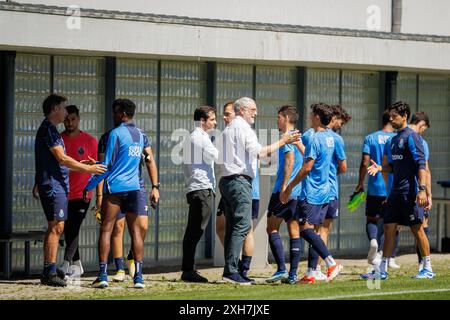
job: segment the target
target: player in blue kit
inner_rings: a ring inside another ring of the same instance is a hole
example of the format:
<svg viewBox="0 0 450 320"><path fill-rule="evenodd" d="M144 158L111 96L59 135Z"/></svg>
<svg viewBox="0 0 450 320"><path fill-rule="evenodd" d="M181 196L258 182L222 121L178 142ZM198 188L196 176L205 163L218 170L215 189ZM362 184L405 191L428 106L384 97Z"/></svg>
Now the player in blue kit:
<svg viewBox="0 0 450 320"><path fill-rule="evenodd" d="M144 150L139 169L139 176L140 190L138 219L140 227L140 233L144 241L148 228L148 216L150 212L147 203L147 193L143 173L143 167L146 166L152 185L150 201L155 207L159 200L159 186L157 169L150 143L146 134L142 132L144 140ZM131 247L125 260L123 254L123 241L125 225L125 212L121 211L118 215L112 232L111 241L112 253L116 269L116 274L111 278L116 282L121 282L125 280L125 271L124 264L127 264L130 276L134 279L135 269L134 256ZM101 136L98 146L98 157L99 161L103 161L105 156L106 148L109 135L113 129L111 129ZM103 190L103 181L99 183L100 190ZM102 198L102 194L96 196ZM102 208L95 208L99 210Z"/></svg>
<svg viewBox="0 0 450 320"><path fill-rule="evenodd" d="M340 105L332 105L333 111L333 119L327 127L329 132L334 136L335 147L330 169L330 176L329 178L331 186L330 200L323 224L319 226L317 231L326 245L328 244L328 237L332 227L333 220L338 218L339 214L339 202L338 175L344 174L347 169L347 162L345 152L344 142L341 136L337 133L342 127L344 125L350 121L351 117ZM308 260L311 265L310 270L307 270L306 277L303 282L315 282L310 278L313 278L318 281L323 281L328 278L321 272L319 258L318 254L314 249L310 247Z"/></svg>
<svg viewBox="0 0 450 320"><path fill-rule="evenodd" d="M342 269L342 265L335 262L324 242L315 231L315 226L321 225L324 221L330 199L330 190L331 188L329 180L331 163L334 152L334 138L326 127L331 121L333 114L333 109L328 105L321 103L311 105L312 112L310 118L314 132L311 138L311 142L306 146L303 164L299 172L295 177L280 194L280 201L284 204L288 203L294 187L302 181L300 200L297 205L297 210L299 215L300 231L300 236L307 241L326 263L328 267L327 274L327 280L329 281L335 278L339 274Z"/></svg>
<svg viewBox="0 0 450 320"><path fill-rule="evenodd" d="M426 162L426 166L428 174L427 179L427 185L430 189L430 194L428 194L428 202L426 206L422 208L419 208L419 210L423 210L424 217L423 224L424 231L429 241L430 228L429 230L429 214L432 207L431 182L431 174L429 164L429 157L430 153L428 143L423 138L422 140L424 147L424 153ZM430 125L429 118L427 114L423 112L417 112L412 115L410 123L410 128L423 137L424 132L428 129ZM418 245L417 244L416 249L418 257L419 267L419 272L423 267L423 261L421 253Z"/></svg>
<svg viewBox="0 0 450 320"><path fill-rule="evenodd" d="M418 279L432 278L436 275L432 271L429 242L422 226L423 218L423 212L418 208L428 206L428 196L432 194L427 183L428 175L422 138L406 124L411 114L408 103L398 102L389 106L390 122L398 134L390 140L391 150L388 158L384 156L384 162L389 164L381 166L371 159L371 165L368 169L368 173L373 176L380 172L393 172L393 178L392 189L387 200L384 221L384 231L385 237L382 260L379 266L375 266L375 270L371 274L370 279L380 279L384 280L388 278L387 268L395 243L395 233L398 225L409 226L416 239L423 258L424 268L414 277Z"/></svg>
<svg viewBox="0 0 450 320"><path fill-rule="evenodd" d="M64 224L68 216L69 170L94 174L99 174L105 172L105 166L97 164L89 165L90 161L78 161L66 155L64 142L56 127L57 124L63 123L67 115L66 106L67 98L55 94L51 94L43 101L43 111L45 118L41 124L37 132L35 142L35 165L36 171L35 180L35 184L33 188L33 196L41 201L42 207L48 223L48 227L44 242L44 269L41 278L41 283L45 285L54 286L66 286L66 282L63 279L65 273L57 274L56 263L59 239L64 230Z"/></svg>
<svg viewBox="0 0 450 320"><path fill-rule="evenodd" d="M139 168L144 146L144 138L142 133L132 122L136 107L134 103L127 99L118 99L113 102L113 115L115 127L109 134L104 163L108 169L105 174L92 177L84 191L88 191L97 185L100 181L104 180L104 198L102 202L102 222L99 239L99 273L97 278L93 283L94 288L104 288L108 286L107 271L107 261L110 248L110 240L116 219L120 211L126 212L128 225L131 232L136 271L133 279L135 288L144 288L144 281L142 277L143 243L138 216L140 214L146 214L142 209L142 194L139 179Z"/></svg>
<svg viewBox="0 0 450 320"><path fill-rule="evenodd" d="M269 242L272 253L277 264L277 271L265 281L269 283L275 282L280 280L285 283L294 284L297 282L297 271L300 258L301 241L298 217L296 212L297 200L300 194L301 188L300 183L294 187L288 202L284 204L280 202L280 193L294 178L299 172L303 162L303 157L298 148L291 144L287 144L280 148L278 152L278 164L276 180L268 206L267 230L269 237ZM298 113L295 107L289 105L281 106L278 112L277 125L281 134L294 130L298 119ZM281 238L279 234L279 229L283 220L287 223L290 240L290 269L288 273L285 264L285 256Z"/></svg>
<svg viewBox="0 0 450 320"><path fill-rule="evenodd" d="M366 202L366 231L370 244L367 260L369 264L373 264L380 246L378 239L378 224L382 222L383 216L383 205L388 195L388 190L381 172L374 176L369 175L368 184L368 194ZM358 192L364 190L364 181L371 159L378 163L382 163L385 145L389 139L395 136L394 129L390 123L389 111L385 110L382 116L382 129L372 133L365 137L363 145L361 162L359 172L359 179L355 191ZM397 266L391 256L390 263L391 268ZM389 179L392 183L392 175L390 174ZM397 242L398 244L398 231L396 231Z"/></svg>

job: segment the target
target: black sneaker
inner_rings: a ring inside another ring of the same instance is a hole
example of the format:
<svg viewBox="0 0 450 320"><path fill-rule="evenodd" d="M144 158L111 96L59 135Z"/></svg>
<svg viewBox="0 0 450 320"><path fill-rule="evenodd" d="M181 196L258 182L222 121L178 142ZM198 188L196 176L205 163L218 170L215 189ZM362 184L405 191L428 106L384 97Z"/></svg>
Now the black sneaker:
<svg viewBox="0 0 450 320"><path fill-rule="evenodd" d="M256 284L256 280L248 277L245 271L245 273L243 272L241 272L240 275L244 280L248 281L252 284Z"/></svg>
<svg viewBox="0 0 450 320"><path fill-rule="evenodd" d="M229 275L224 275L222 279L227 282L228 282L241 285L251 285L251 282L245 279L238 273L234 273Z"/></svg>
<svg viewBox="0 0 450 320"><path fill-rule="evenodd" d="M47 275L43 274L42 273L41 280L41 284L49 286L60 287L66 287L67 285L67 283L56 274Z"/></svg>
<svg viewBox="0 0 450 320"><path fill-rule="evenodd" d="M182 275L181 276L181 280L188 282L203 283L207 283L208 281L209 280L202 276L196 271L194 270L190 271L183 271Z"/></svg>
<svg viewBox="0 0 450 320"><path fill-rule="evenodd" d="M57 275L60 279L65 280L66 276L65 272L62 269L58 268L57 267L56 272Z"/></svg>

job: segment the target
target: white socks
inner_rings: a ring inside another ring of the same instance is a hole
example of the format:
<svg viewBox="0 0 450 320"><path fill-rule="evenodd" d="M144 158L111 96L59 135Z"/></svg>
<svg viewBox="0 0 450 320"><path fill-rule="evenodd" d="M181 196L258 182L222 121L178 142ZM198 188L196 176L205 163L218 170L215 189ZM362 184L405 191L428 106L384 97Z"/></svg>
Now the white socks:
<svg viewBox="0 0 450 320"><path fill-rule="evenodd" d="M331 255L327 257L326 256L325 261L328 267L330 267L336 265L336 263L332 256Z"/></svg>

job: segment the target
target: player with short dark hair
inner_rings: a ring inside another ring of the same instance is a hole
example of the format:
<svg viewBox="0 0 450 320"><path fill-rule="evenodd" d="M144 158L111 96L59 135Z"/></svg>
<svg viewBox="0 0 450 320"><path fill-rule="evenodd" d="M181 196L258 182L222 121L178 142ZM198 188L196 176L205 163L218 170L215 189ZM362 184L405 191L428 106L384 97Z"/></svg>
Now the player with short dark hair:
<svg viewBox="0 0 450 320"><path fill-rule="evenodd" d="M368 184L368 192L366 203L366 231L370 244L367 260L369 264L373 264L382 245L378 235L379 223L382 227L383 212L384 212L383 206L389 193L388 188L381 172L374 176L369 175ZM355 189L356 193L364 190L364 181L371 159L377 163L381 163L383 158L385 146L392 137L395 136L394 129L390 123L390 119L389 110L384 110L382 117L382 129L366 136L364 140L362 151L362 157L360 167L358 184ZM394 259L396 250L394 248L393 255L389 262L391 267L398 267L395 263ZM398 244L398 229L396 232L396 248ZM388 177L389 180L388 185L392 182L392 173ZM381 258L381 250L379 255Z"/></svg>
<svg viewBox="0 0 450 320"><path fill-rule="evenodd" d="M280 201L283 203L288 203L292 191L296 185L302 181L300 201L297 205L297 210L299 210L300 236L305 239L326 263L328 267L327 274L327 280L329 281L335 278L343 268L341 264L336 263L324 242L315 231L315 227L323 224L330 200L331 186L329 180L331 163L334 152L334 138L326 127L332 121L333 111L329 105L322 103L318 103L311 106L312 111L310 117L311 122L314 132L311 136L311 142L305 147L304 162L299 172L295 177L280 194ZM311 261L308 261L308 266L311 267Z"/></svg>
<svg viewBox="0 0 450 320"><path fill-rule="evenodd" d="M144 138L141 130L136 127L132 121L136 107L130 99L118 99L113 102L113 116L115 127L109 134L104 163L109 169L105 174L92 177L86 187L85 192L90 190L104 179L104 197L102 203L102 223L99 238L99 273L97 278L92 284L94 288L104 288L108 286L107 269L107 260L110 249L110 239L117 216L121 210L125 212L128 226L130 230L136 269L133 281L135 288L144 288L144 281L142 275L143 253L143 241L139 215L146 215L145 208L145 201L143 201L139 179L139 168L144 146Z"/></svg>
<svg viewBox="0 0 450 320"><path fill-rule="evenodd" d="M325 216L324 223L317 227L316 230L326 245L328 244L328 237L331 230L333 220L338 218L339 214L339 203L338 176L346 172L347 168L347 162L345 153L344 142L341 136L335 131L339 131L341 127L350 121L351 117L341 105L332 105L330 106L333 110L333 115L332 120L327 127L327 129L333 136L335 146L331 164L329 181L331 186L330 200L328 208ZM310 261L310 266L307 271L305 277L300 281L303 283L313 283L316 281L323 281L328 279L321 271L320 264L320 258L316 251L311 246L309 249L308 261Z"/></svg>
<svg viewBox="0 0 450 320"><path fill-rule="evenodd" d="M388 278L387 268L391 254L395 245L395 232L398 225L409 226L416 239L423 257L424 267L414 278L420 279L427 278L432 278L436 275L432 272L429 242L423 228L423 212L418 208L427 206L431 192L427 182L428 175L422 139L417 133L408 126L408 120L410 116L409 104L399 101L388 107L391 125L397 130L397 135L392 138L390 143L391 149L389 154L383 156L383 166L371 160L371 166L367 169L369 174L374 176L379 172L393 172L393 180L392 189L387 200L384 221L384 231L385 237L382 261L367 278L374 279L380 279L384 280Z"/></svg>
<svg viewBox="0 0 450 320"><path fill-rule="evenodd" d="M425 133L425 129L426 130L430 127L430 123L428 115L424 112L417 112L412 115L410 123L410 128L416 132L421 136ZM430 211L432 207L432 197L431 192L428 196L428 204L424 207L418 209L423 211L424 217L423 224L423 228L426 235L429 241L430 228L429 227L429 217ZM427 184L429 187L430 193L431 191L431 173L429 163L429 159L430 153L428 144L424 138L422 137L423 141L427 172L428 172L427 180ZM417 244L416 249L419 265L419 271L424 267L423 258L419 247Z"/></svg>
<svg viewBox="0 0 450 320"><path fill-rule="evenodd" d="M62 279L66 275L57 273L56 266L57 251L60 237L64 230L64 224L67 219L68 211L69 177L69 169L78 172L84 172L93 174L106 172L105 166L98 164L93 164L91 160L79 162L66 154L64 141L55 126L65 121L67 114L66 106L67 98L55 94L51 94L43 101L43 110L45 117L36 134L35 143L35 184L32 191L33 195L36 199L40 199L42 207L48 223L48 227L44 242L44 268L41 280L41 284L52 286L66 286L66 282Z"/></svg>
<svg viewBox="0 0 450 320"><path fill-rule="evenodd" d="M297 281L297 271L300 258L301 245L300 230L296 208L301 189L301 183L295 186L287 203L284 204L280 202L280 194L299 172L303 162L303 157L297 147L291 144L282 146L278 151L278 160L276 180L269 203L267 219L267 232L269 236L269 242L272 253L277 264L277 271L265 281L269 283L276 282L280 280L284 283L295 284ZM284 105L278 110L277 125L281 135L294 130L298 119L298 113L295 107L288 105ZM288 273L285 264L285 256L281 238L279 232L279 228L284 219L288 228L290 240L290 269Z"/></svg>
<svg viewBox="0 0 450 320"><path fill-rule="evenodd" d="M69 181L70 191L68 197L68 220L65 222L64 235L66 245L64 255L64 260L60 267L61 271L70 276L75 276L83 274L83 268L81 262L78 243L79 243L79 234L82 222L86 216L90 201L92 197L92 192L88 193L87 201L83 200L82 192L91 175L87 173L69 172ZM67 154L77 161L87 160L92 159L97 160L97 141L95 137L79 129L80 117L78 106L70 105L66 107L68 115L64 121L65 130L61 133L65 146ZM72 274L68 274L71 263L80 270ZM101 193L101 189L97 188L97 194ZM99 197L97 197L97 205L99 202Z"/></svg>

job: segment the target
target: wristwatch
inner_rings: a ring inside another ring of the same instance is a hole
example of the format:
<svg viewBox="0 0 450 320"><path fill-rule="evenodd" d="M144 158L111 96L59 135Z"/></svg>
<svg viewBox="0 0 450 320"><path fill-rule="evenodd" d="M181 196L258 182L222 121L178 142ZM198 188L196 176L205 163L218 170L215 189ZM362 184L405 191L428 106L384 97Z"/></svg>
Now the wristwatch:
<svg viewBox="0 0 450 320"><path fill-rule="evenodd" d="M155 188L156 188L158 191L160 187L160 183L155 184L157 185L152 185L152 189Z"/></svg>

